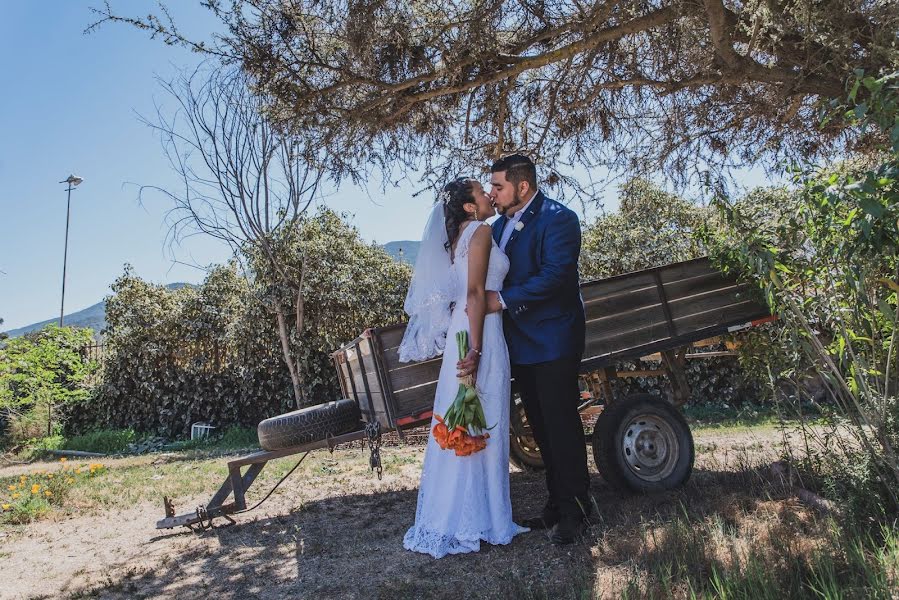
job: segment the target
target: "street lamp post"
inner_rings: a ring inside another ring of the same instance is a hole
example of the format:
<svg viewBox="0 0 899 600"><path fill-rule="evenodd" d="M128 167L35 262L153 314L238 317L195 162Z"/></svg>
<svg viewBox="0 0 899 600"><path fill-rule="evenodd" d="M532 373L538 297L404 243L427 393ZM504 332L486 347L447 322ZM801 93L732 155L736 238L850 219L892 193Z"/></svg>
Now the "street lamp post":
<svg viewBox="0 0 899 600"><path fill-rule="evenodd" d="M83 181L83 178L70 174L68 178L60 183L67 183L67 212L64 249L64 256L62 280L61 308L60 311L59 326L63 327L64 304L66 273L67 250L68 236L70 217L70 209L71 191Z"/></svg>

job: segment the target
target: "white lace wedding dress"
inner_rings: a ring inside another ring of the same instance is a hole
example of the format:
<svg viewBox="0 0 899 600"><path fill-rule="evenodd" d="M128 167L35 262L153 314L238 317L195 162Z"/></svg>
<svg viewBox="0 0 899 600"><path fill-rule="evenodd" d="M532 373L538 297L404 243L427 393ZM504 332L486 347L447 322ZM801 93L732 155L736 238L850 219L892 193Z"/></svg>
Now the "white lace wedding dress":
<svg viewBox="0 0 899 600"><path fill-rule="evenodd" d="M509 544L515 535L529 530L513 523L509 487L509 427L510 363L502 326L502 313L486 314L477 381L477 386L488 426L494 425L485 449L468 456L456 456L454 451L440 449L431 433L426 448L415 521L404 537L404 548L440 558L444 555L478 551L482 540L492 544ZM474 231L487 223L475 220L465 227L458 242L450 275L454 280L456 303L450 323L434 404L434 413L443 416L452 403L458 390L457 369L458 351L455 340L456 332L469 329L468 317L465 311L468 274L468 246ZM494 242L490 255L486 284L486 290L500 291L509 266L509 260ZM431 429L438 422L432 418Z"/></svg>

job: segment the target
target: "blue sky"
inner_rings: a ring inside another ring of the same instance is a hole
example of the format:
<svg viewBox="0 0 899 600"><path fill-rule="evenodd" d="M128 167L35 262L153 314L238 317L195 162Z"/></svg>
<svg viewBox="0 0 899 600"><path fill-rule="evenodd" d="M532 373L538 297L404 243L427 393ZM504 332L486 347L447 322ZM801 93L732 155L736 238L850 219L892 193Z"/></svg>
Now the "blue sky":
<svg viewBox="0 0 899 600"><path fill-rule="evenodd" d="M157 282L200 281L204 272L174 262L165 247L164 211L168 206L161 196L139 205L135 183L167 186L175 183L156 136L135 115L154 115L154 100L165 103L154 77L170 78L179 68L197 65L201 57L183 49L169 47L127 26L107 25L88 36L81 33L93 19L88 7L101 5L102 0L4 0L0 34L4 81L0 102L0 316L5 322L0 331L59 315L66 205L65 185L57 183L73 172L85 180L73 193L67 265L66 312L73 312L99 301L128 262L140 277ZM353 220L366 239L382 242L418 237L428 214L428 198L409 199L409 190L400 189L387 195L346 186L326 199L331 207L356 213ZM202 38L217 24L197 2L168 2L181 29ZM179 261L204 265L227 259L226 248L196 236L175 252ZM112 2L112 6L140 16L154 10L154 2Z"/></svg>
<svg viewBox="0 0 899 600"><path fill-rule="evenodd" d="M139 276L158 283L202 280L204 271L182 263L206 265L227 260L227 249L212 241L195 236L172 254L166 249L165 199L160 196L138 204L136 183L169 187L176 184L155 134L138 120L137 114L154 115L154 99L166 105L155 76L169 78L180 68L195 66L202 58L184 49L170 47L130 27L110 24L87 36L82 32L94 19L88 7L101 5L102 0L4 0L0 36L4 83L0 101L0 316L6 321L0 329L11 329L58 315L59 310L66 208L65 185L58 183L72 173L84 177L84 183L73 192L67 266L66 313L77 311L100 300L128 262ZM382 242L418 238L426 220L431 200L423 195L413 199L411 186L383 193L377 185L368 191L346 185L326 197L329 207L354 213L353 222L366 240ZM167 2L180 28L190 36L204 39L217 23L196 1ZM155 3L147 0L112 1L113 7L138 16L155 10ZM757 172L742 178L752 185L764 181ZM614 202L609 199L605 208L614 209Z"/></svg>

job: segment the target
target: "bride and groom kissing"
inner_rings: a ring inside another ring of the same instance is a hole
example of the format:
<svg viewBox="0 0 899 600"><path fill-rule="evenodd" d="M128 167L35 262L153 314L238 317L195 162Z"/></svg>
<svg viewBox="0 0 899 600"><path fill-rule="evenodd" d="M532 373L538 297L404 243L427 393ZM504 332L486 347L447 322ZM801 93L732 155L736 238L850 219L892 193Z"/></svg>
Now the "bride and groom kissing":
<svg viewBox="0 0 899 600"><path fill-rule="evenodd" d="M554 545L575 542L592 510L583 428L577 408L579 403L578 370L584 347L585 315L579 287L578 264L581 240L579 220L574 212L538 190L535 164L527 157L516 153L500 159L491 166L489 194L475 178L458 178L444 187L426 225L405 306L410 318L399 352L402 362L424 360L444 352L432 410L435 415L425 454L414 524L404 536L404 547L436 557L480 550L480 542L508 545L516 534L546 528ZM516 521L512 516L509 483L509 431L510 385L513 377L544 462L548 497L541 513ZM460 456L442 449L434 435L438 415L445 414L456 398L459 377L473 377L487 423L495 425L483 450ZM459 331L468 331L469 351L460 361L455 342ZM491 226L484 221L500 213Z"/></svg>

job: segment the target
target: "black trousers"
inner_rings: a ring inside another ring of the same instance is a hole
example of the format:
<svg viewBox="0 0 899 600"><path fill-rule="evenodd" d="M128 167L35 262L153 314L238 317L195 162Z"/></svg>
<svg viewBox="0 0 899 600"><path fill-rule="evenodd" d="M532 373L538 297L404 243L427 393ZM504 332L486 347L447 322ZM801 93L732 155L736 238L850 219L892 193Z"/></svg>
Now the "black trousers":
<svg viewBox="0 0 899 600"><path fill-rule="evenodd" d="M580 401L578 384L579 356L531 365L512 365L512 372L525 409L526 415L545 464L546 483L549 494L548 508L557 510L560 515L583 515L591 510L589 499L589 478L583 425L577 409Z"/></svg>

